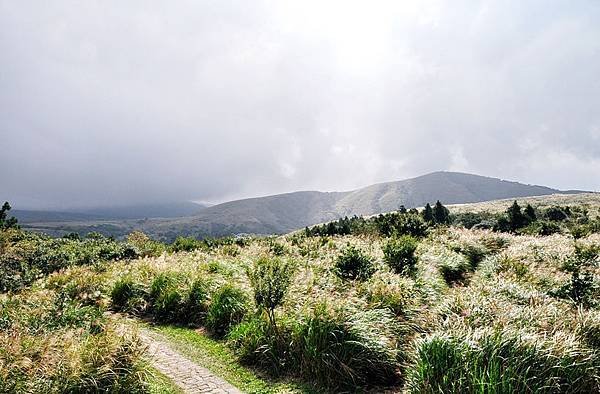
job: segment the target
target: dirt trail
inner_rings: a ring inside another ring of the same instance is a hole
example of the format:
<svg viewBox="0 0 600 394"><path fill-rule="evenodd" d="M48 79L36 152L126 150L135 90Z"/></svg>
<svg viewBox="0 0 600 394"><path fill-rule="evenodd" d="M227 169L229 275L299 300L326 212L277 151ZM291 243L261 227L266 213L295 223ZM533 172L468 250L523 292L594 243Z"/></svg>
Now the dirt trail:
<svg viewBox="0 0 600 394"><path fill-rule="evenodd" d="M225 381L211 373L208 369L202 367L175 351L168 343L160 340L157 336L153 335L147 330L140 330L139 337L148 348L147 352L154 367L169 378L186 393L213 393L226 394L241 393L241 391Z"/></svg>

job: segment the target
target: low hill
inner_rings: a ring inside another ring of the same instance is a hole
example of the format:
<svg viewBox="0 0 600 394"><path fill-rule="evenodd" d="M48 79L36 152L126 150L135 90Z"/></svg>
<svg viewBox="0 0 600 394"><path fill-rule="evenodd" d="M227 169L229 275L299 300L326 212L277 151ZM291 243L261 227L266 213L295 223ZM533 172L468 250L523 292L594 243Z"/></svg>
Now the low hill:
<svg viewBox="0 0 600 394"><path fill-rule="evenodd" d="M193 215L184 217L136 220L120 220L38 223L28 224L29 228L56 234L71 231L83 233L97 231L116 236L122 236L133 230L138 229L160 239L171 240L180 235L199 237L212 237L243 233L260 234L282 234L307 226L336 219L344 216L377 214L397 210L401 204L408 208L421 206L439 200L446 204L474 203L509 198L517 198L577 192L573 191L566 192L542 186L530 185L483 176L454 172L435 172L426 175L401 181L382 183L347 192L329 192L305 191L232 201L205 208Z"/></svg>

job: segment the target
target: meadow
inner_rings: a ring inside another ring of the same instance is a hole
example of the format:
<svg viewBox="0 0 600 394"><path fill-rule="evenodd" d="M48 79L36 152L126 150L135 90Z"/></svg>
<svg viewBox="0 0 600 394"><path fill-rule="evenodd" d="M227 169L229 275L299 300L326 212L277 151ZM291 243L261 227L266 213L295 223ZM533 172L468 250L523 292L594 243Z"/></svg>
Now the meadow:
<svg viewBox="0 0 600 394"><path fill-rule="evenodd" d="M183 237L167 245L134 231L124 243L99 236L51 238L7 227L0 232L0 392L169 392L170 381L153 370L136 332L141 325L162 334L187 351L214 354L207 367L247 392L396 392L425 393L600 392L600 195L589 194L521 199L518 215L511 200L434 209L432 219L419 212L405 210L369 218L349 218L276 237L243 237L200 241Z"/></svg>

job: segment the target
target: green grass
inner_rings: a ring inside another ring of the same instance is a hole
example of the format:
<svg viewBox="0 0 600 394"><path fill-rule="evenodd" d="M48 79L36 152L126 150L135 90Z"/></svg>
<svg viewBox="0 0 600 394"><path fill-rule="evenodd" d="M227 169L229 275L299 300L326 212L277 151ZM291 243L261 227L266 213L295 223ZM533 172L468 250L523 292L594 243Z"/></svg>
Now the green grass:
<svg viewBox="0 0 600 394"><path fill-rule="evenodd" d="M157 370L155 369L151 369L151 375L148 381L148 392L151 394L183 394L183 391L178 387L166 376Z"/></svg>
<svg viewBox="0 0 600 394"><path fill-rule="evenodd" d="M261 376L258 372L241 365L234 354L225 344L191 329L173 326L147 326L153 331L159 333L169 341L174 347L178 351L233 385L244 392L251 393L281 393L285 392L308 393L319 391L297 383L284 381L273 381Z"/></svg>

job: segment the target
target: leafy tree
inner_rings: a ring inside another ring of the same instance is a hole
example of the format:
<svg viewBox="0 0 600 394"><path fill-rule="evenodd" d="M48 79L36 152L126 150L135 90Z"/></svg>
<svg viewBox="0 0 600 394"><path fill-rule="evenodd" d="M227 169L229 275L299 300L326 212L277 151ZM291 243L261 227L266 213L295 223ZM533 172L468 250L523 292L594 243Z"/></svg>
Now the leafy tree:
<svg viewBox="0 0 600 394"><path fill-rule="evenodd" d="M364 280L369 278L373 274L374 270L373 264L370 257L354 246L349 245L338 257L335 263L335 269L338 276L345 279L357 279Z"/></svg>
<svg viewBox="0 0 600 394"><path fill-rule="evenodd" d="M546 210L544 215L548 220L555 221L563 221L567 219L568 217L568 212L571 212L565 208L565 210L564 210L557 206L553 207L551 207Z"/></svg>
<svg viewBox="0 0 600 394"><path fill-rule="evenodd" d="M438 200L432 210L432 212L435 223L440 224L449 224L450 222L450 217L449 210Z"/></svg>
<svg viewBox="0 0 600 394"><path fill-rule="evenodd" d="M2 205L2 206L0 210L0 229L16 228L18 227L17 223L17 219L14 217L7 218L7 214L9 210L10 212L11 208L10 203L6 202Z"/></svg>
<svg viewBox="0 0 600 394"><path fill-rule="evenodd" d="M534 208L529 204L528 203L524 211L524 214L526 218L529 222L532 222L537 220L537 217Z"/></svg>
<svg viewBox="0 0 600 394"><path fill-rule="evenodd" d="M269 320L272 327L276 329L274 310L282 303L284 298L288 291L294 271L294 267L289 261L276 258L272 258L262 257L254 262L252 269L248 269L247 273L254 295L255 302L258 308L266 311Z"/></svg>
<svg viewBox="0 0 600 394"><path fill-rule="evenodd" d="M429 203L427 203L423 211L422 212L422 216L425 221L429 223L430 223L434 222L433 210Z"/></svg>
<svg viewBox="0 0 600 394"><path fill-rule="evenodd" d="M511 230L513 231L523 227L528 224L525 216L522 212L521 208L515 199L512 205L508 208L506 212L508 217L508 223Z"/></svg>

